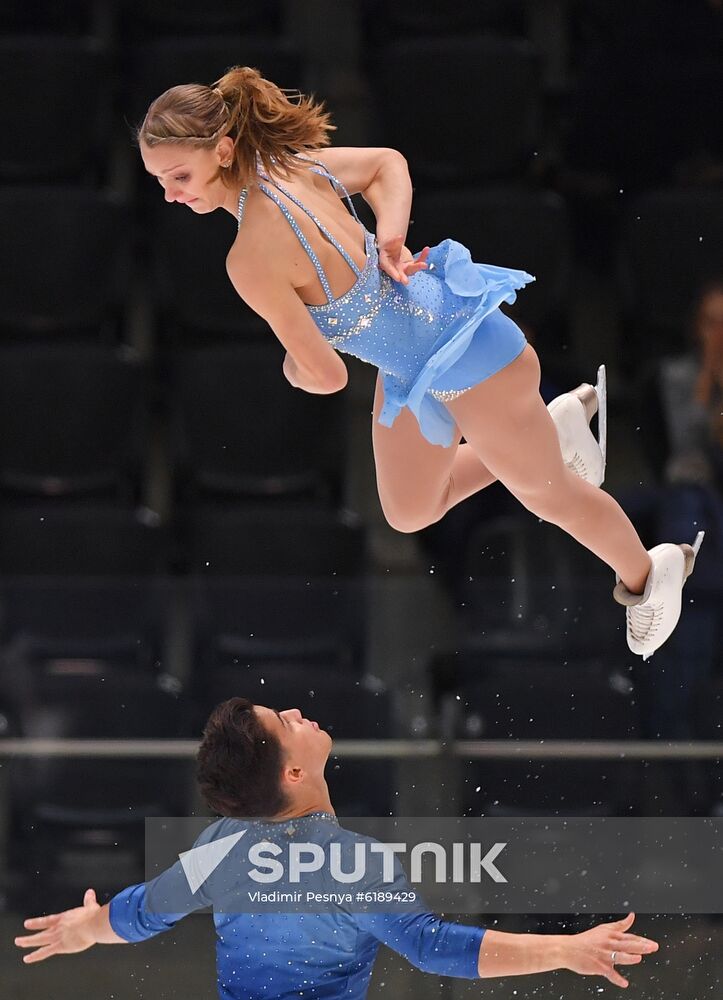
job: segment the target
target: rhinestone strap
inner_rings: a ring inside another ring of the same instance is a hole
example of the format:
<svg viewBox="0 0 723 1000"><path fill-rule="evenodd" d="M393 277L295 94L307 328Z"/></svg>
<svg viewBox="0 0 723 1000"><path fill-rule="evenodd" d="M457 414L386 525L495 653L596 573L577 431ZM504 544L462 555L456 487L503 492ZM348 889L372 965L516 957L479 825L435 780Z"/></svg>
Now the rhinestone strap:
<svg viewBox="0 0 723 1000"><path fill-rule="evenodd" d="M317 256L300 227L288 208L274 192L264 184L259 182L259 189L276 203L281 210L314 265L319 280L327 299L327 305L333 301L333 295L325 273Z"/></svg>
<svg viewBox="0 0 723 1000"><path fill-rule="evenodd" d="M271 181L277 189L287 197L309 217L343 257L357 278L361 276L361 271L349 254L339 242L310 210L297 198L290 192L275 181L270 178L264 178ZM282 210L292 227L296 229L295 220L285 205L267 189L261 186L264 191L269 194Z"/></svg>
<svg viewBox="0 0 723 1000"><path fill-rule="evenodd" d="M356 221L362 224L357 213L352 199L343 183L336 178L321 161L296 153L297 158L313 163L322 168L324 176L331 181L333 185L341 190L347 202ZM313 171L317 173L322 173L319 171Z"/></svg>
<svg viewBox="0 0 723 1000"><path fill-rule="evenodd" d="M245 204L248 193L248 189L244 187L240 193L239 199L237 216L238 228L240 228L242 222Z"/></svg>

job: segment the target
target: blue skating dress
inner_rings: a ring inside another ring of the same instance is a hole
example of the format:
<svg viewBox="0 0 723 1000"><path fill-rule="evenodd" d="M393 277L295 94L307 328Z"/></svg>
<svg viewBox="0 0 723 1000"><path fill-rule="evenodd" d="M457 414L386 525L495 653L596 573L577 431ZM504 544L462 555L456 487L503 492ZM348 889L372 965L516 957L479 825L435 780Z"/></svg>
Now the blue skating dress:
<svg viewBox="0 0 723 1000"><path fill-rule="evenodd" d="M389 427L405 405L416 415L422 435L433 445L449 446L454 442L455 421L444 404L505 367L521 353L527 341L518 326L498 309L501 302L514 303L516 291L535 279L526 272L472 262L469 249L449 238L429 250L428 268L410 277L408 286L400 284L380 269L374 235L362 226L346 188L319 161L311 160L347 201L355 218L364 229L367 259L361 270L343 247L304 204L272 178L259 170L259 188L279 206L315 267L328 302L306 307L326 340L340 352L350 354L376 366L383 380L384 404L378 421ZM356 276L354 286L343 295L335 299L319 260L291 212L268 183L304 211L342 255ZM247 189L242 190L239 202L238 221L241 226Z"/></svg>

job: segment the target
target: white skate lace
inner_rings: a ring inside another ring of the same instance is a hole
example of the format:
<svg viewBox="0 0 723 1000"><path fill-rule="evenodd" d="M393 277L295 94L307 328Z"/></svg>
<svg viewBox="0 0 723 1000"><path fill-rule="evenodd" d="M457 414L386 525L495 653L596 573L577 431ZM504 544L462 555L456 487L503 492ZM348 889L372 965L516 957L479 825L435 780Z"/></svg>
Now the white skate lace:
<svg viewBox="0 0 723 1000"><path fill-rule="evenodd" d="M576 451L573 456L570 457L566 463L569 468L580 477L587 479L588 475L588 470L586 464L579 454Z"/></svg>
<svg viewBox="0 0 723 1000"><path fill-rule="evenodd" d="M644 605L636 605L627 609L627 622L632 637L639 642L644 642L653 637L662 621L664 609L662 604L648 603Z"/></svg>

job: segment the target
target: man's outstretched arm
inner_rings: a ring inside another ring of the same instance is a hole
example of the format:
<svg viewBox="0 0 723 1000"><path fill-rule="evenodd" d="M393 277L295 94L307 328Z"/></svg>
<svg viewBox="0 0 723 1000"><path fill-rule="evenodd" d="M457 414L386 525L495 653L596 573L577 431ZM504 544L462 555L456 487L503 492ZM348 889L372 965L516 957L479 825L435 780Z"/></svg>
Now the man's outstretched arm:
<svg viewBox="0 0 723 1000"><path fill-rule="evenodd" d="M557 935L502 932L443 920L430 911L410 914L357 914L356 918L359 925L422 970L437 974L471 979L533 974L565 969L584 975L600 975L621 988L629 985L614 966L639 964L643 956L658 950L657 942L628 932L634 918L634 913L617 922L598 925L583 933Z"/></svg>
<svg viewBox="0 0 723 1000"><path fill-rule="evenodd" d="M86 890L83 906L57 914L31 918L25 921L25 927L36 933L14 939L17 947L37 949L24 957L25 962L41 961L52 956L83 951L95 944L109 944L139 942L168 930L189 913L212 904L205 884L192 891L180 860L151 881L127 887L113 897L107 905L99 906L93 889ZM212 835L218 824L212 824L198 839L195 846L206 842Z"/></svg>
<svg viewBox="0 0 723 1000"><path fill-rule="evenodd" d="M127 943L126 939L116 934L110 923L109 904L101 905L97 902L94 890L89 888L84 895L83 906L59 913L26 919L24 923L25 928L35 933L14 938L18 947L36 949L24 956L23 961L28 964L40 961L54 955L77 953L86 950L95 944L106 944Z"/></svg>
<svg viewBox="0 0 723 1000"><path fill-rule="evenodd" d="M600 975L619 987L627 987L628 981L616 970L615 965L633 965L641 963L643 956L658 951L658 944L652 940L628 932L635 918L632 913L621 920L598 925L582 933L561 935L510 933L487 930L481 942L478 963L478 973L481 978L537 973L565 969L584 975Z"/></svg>

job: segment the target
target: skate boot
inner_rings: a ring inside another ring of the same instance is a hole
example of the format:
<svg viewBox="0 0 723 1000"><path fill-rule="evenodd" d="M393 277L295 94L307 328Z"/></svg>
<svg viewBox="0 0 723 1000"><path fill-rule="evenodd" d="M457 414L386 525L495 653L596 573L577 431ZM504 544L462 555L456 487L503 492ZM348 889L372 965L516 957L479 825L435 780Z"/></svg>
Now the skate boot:
<svg viewBox="0 0 723 1000"><path fill-rule="evenodd" d="M704 537L704 531L697 534L693 545L664 543L649 550L652 565L643 594L632 594L619 579L613 593L615 600L626 607L627 639L630 650L646 660L668 639L674 630L681 614L682 590L684 583L693 571L695 560Z"/></svg>
<svg viewBox="0 0 723 1000"><path fill-rule="evenodd" d="M606 459L607 402L606 397L606 377L605 366L601 365L598 370L597 382L595 386L584 383L576 389L557 397L547 406L557 428L563 459L568 467L580 477L596 486L600 486L604 479ZM597 411L599 442L595 438L588 424Z"/></svg>

